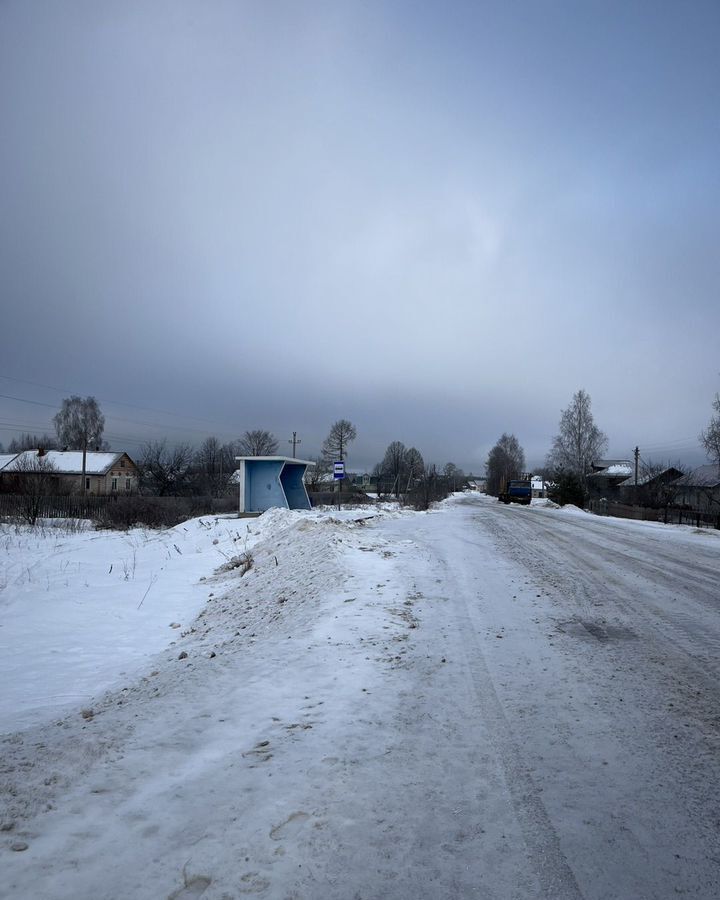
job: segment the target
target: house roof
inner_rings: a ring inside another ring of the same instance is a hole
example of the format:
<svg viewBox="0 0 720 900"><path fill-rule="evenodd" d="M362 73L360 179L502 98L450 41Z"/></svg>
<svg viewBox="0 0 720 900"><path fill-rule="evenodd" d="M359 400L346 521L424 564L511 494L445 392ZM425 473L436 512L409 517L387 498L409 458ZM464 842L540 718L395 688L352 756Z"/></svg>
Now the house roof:
<svg viewBox="0 0 720 900"><path fill-rule="evenodd" d="M57 474L82 474L82 451L49 451L39 458L39 450L28 450L15 455L2 471L22 471L23 467L40 458L46 460ZM121 457L125 455L125 451L86 451L86 475L105 475Z"/></svg>
<svg viewBox="0 0 720 900"><path fill-rule="evenodd" d="M673 486L684 487L701 487L712 488L720 485L720 467L716 464L707 464L697 468L673 482Z"/></svg>
<svg viewBox="0 0 720 900"><path fill-rule="evenodd" d="M0 471L11 462L15 458L17 454L0 454Z"/></svg>
<svg viewBox="0 0 720 900"><path fill-rule="evenodd" d="M633 469L632 465L625 463L616 463L609 466L603 470L603 474L610 475L628 475L632 473Z"/></svg>
<svg viewBox="0 0 720 900"><path fill-rule="evenodd" d="M632 465L631 461L627 459L596 459L598 460L593 460L591 464L593 468L600 469L605 469L614 465Z"/></svg>
<svg viewBox="0 0 720 900"><path fill-rule="evenodd" d="M589 475L588 478L596 479L615 478L620 478L625 479L632 475L633 471L633 466L628 462L622 461L611 464L604 468Z"/></svg>
<svg viewBox="0 0 720 900"><path fill-rule="evenodd" d="M671 466L658 472L641 475L638 476L637 486L643 486L661 478L665 475L669 473L674 477L670 479L666 479L666 481L677 479L682 473L676 468ZM633 475L621 483L621 487L635 486L634 476Z"/></svg>

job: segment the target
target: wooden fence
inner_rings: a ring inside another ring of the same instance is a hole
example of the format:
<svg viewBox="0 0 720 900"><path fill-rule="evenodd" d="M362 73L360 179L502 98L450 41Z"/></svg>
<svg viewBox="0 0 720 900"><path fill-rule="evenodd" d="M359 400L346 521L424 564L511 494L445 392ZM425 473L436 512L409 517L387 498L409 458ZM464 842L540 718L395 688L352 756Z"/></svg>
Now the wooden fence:
<svg viewBox="0 0 720 900"><path fill-rule="evenodd" d="M597 514L648 521L663 522L667 524L683 524L690 525L700 528L704 527L720 529L720 510L716 513L703 512L681 507L669 506L658 509L654 508L644 507L604 500L591 500L588 506L589 510Z"/></svg>

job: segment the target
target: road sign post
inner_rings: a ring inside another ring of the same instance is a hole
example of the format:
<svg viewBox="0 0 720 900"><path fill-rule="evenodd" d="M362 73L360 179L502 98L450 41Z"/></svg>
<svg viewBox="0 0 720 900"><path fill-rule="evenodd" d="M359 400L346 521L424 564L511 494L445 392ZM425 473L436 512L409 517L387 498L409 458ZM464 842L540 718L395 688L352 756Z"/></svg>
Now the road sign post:
<svg viewBox="0 0 720 900"><path fill-rule="evenodd" d="M345 477L345 466L344 461L336 461L333 466L333 476L338 485L338 509L340 509L341 503L341 482Z"/></svg>

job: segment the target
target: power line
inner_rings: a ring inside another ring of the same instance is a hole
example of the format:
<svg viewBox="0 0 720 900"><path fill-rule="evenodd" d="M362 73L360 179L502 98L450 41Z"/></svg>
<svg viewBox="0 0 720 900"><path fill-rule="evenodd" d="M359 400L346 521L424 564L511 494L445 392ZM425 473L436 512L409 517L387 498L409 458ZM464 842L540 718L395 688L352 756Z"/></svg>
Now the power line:
<svg viewBox="0 0 720 900"><path fill-rule="evenodd" d="M221 426L217 423L187 414L180 413L132 404L125 401L113 400L107 398L97 397L99 402L126 406L139 410L148 411L165 415L178 419L184 418L210 425L216 428L226 426ZM56 387L0 374L0 378L19 383L43 388L54 391L58 393L73 394L78 393L66 388L61 389ZM44 404L52 407L56 409L56 405L48 404ZM36 401L24 401L27 402L38 402ZM229 433L234 430L230 428Z"/></svg>
<svg viewBox="0 0 720 900"><path fill-rule="evenodd" d="M57 404L50 404L16 397L8 395L0 394L0 398L8 399L16 401L21 402L57 409Z"/></svg>
<svg viewBox="0 0 720 900"><path fill-rule="evenodd" d="M108 413L104 418L114 421L154 428L169 429L177 430L187 432L192 432L206 435L212 433L206 429L201 429L190 426L183 426L164 423L154 423L134 420ZM0 394L0 398L2 398L24 403L57 409L57 405L27 399L4 394ZM220 434L232 435L234 432L230 429L223 428ZM111 401L102 401L105 402L113 402Z"/></svg>

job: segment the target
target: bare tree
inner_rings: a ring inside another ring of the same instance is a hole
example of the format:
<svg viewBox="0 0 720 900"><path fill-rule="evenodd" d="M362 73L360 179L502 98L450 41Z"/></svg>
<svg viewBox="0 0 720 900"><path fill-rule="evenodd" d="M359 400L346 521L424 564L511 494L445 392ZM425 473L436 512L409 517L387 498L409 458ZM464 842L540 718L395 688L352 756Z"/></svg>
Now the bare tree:
<svg viewBox="0 0 720 900"><path fill-rule="evenodd" d="M720 394L716 394L712 404L714 412L707 427L700 432L700 440L704 448L709 459L713 462L717 464L720 472Z"/></svg>
<svg viewBox="0 0 720 900"><path fill-rule="evenodd" d="M385 483L391 485L390 489L398 498L404 485L405 477L407 471L406 466L407 449L403 443L399 441L393 441L388 446L386 450L382 461L380 465L380 472Z"/></svg>
<svg viewBox="0 0 720 900"><path fill-rule="evenodd" d="M350 421L342 419L337 421L332 425L329 433L322 446L322 454L329 461L344 460L349 445L356 437L356 429Z"/></svg>
<svg viewBox="0 0 720 900"><path fill-rule="evenodd" d="M214 497L219 497L226 493L229 487L229 479L235 468L235 444L221 444L215 436L206 439L196 453L193 462L198 476L199 490Z"/></svg>
<svg viewBox="0 0 720 900"><path fill-rule="evenodd" d="M53 493L55 468L46 456L30 451L26 451L13 462L11 470L15 480L16 492L20 499L19 511L22 519L31 525L35 525L42 509L42 500Z"/></svg>
<svg viewBox="0 0 720 900"><path fill-rule="evenodd" d="M488 494L498 496L505 488L509 480L516 478L522 473L525 467L525 458L523 450L514 434L503 434L489 453L486 465L487 479L486 489Z"/></svg>
<svg viewBox="0 0 720 900"><path fill-rule="evenodd" d="M64 399L60 410L55 416L53 420L57 435L59 447L74 450L82 450L82 492L86 491L86 456L88 448L95 447L100 450L104 429L105 419L95 398L91 396L84 398L75 395Z"/></svg>
<svg viewBox="0 0 720 900"><path fill-rule="evenodd" d="M309 461L314 462L315 466L308 466L304 477L305 483L309 491L316 492L328 489L328 477L331 473L332 469L332 464L321 455L316 457L310 457Z"/></svg>
<svg viewBox="0 0 720 900"><path fill-rule="evenodd" d="M581 388L574 395L570 406L562 412L559 427L559 432L553 439L552 447L547 458L547 464L555 472L567 472L577 475L584 487L586 476L591 468L593 460L598 459L605 452L608 442L606 435L595 425L591 409L591 397Z"/></svg>
<svg viewBox="0 0 720 900"><path fill-rule="evenodd" d="M246 431L238 443L239 455L248 456L270 456L276 454L278 449L278 444L277 440L273 434L266 430L254 430L250 431Z"/></svg>
<svg viewBox="0 0 720 900"><path fill-rule="evenodd" d="M415 447L411 447L406 451L405 460L405 468L407 476L408 486L413 482L423 476L425 470L425 466L423 458L420 452Z"/></svg>
<svg viewBox="0 0 720 900"><path fill-rule="evenodd" d="M56 439L45 433L39 436L35 434L27 433L22 432L19 438L15 438L9 443L8 450L9 453L17 453L31 449L37 449L50 450L57 449L57 444Z"/></svg>
<svg viewBox="0 0 720 900"><path fill-rule="evenodd" d="M167 444L167 440L148 442L141 450L138 466L141 473L141 482L145 491L158 496L176 496L190 493L193 482L192 462L193 458L192 448L187 444L180 444L170 448Z"/></svg>
<svg viewBox="0 0 720 900"><path fill-rule="evenodd" d="M434 503L447 497L450 489L448 480L438 475L435 464L425 467L405 495L404 502L411 505L418 510L427 510Z"/></svg>
<svg viewBox="0 0 720 900"><path fill-rule="evenodd" d="M63 400L60 411L56 414L53 420L57 435L58 445L69 450L81 450L90 447L101 447L105 421L97 401L94 397L89 396L84 399L76 395Z"/></svg>
<svg viewBox="0 0 720 900"><path fill-rule="evenodd" d="M465 475L462 469L461 469L452 462L448 462L443 468L443 477L447 480L449 491L456 491L457 489L462 487L465 481Z"/></svg>

